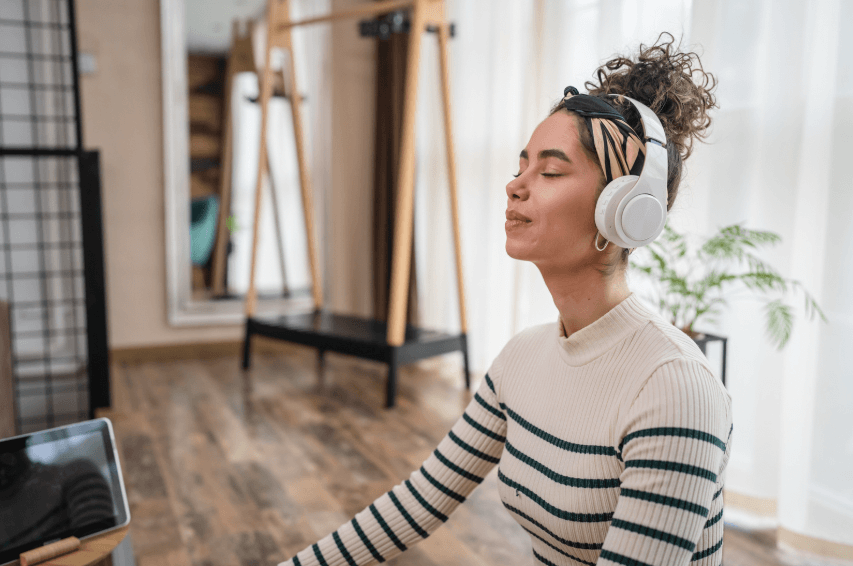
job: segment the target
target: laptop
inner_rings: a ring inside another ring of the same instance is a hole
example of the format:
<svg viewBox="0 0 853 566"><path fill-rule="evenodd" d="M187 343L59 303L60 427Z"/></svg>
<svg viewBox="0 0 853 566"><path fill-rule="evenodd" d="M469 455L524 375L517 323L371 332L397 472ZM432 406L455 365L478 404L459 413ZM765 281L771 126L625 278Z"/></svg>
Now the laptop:
<svg viewBox="0 0 853 566"><path fill-rule="evenodd" d="M73 536L82 540L118 529L130 523L130 513L111 421L105 418L91 420L0 440L0 566L11 564L24 552Z"/></svg>

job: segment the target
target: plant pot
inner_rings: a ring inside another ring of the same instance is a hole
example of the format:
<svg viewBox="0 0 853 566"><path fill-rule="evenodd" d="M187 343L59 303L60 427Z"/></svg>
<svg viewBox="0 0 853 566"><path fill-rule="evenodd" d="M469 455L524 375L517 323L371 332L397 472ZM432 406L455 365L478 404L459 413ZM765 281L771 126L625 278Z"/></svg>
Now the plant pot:
<svg viewBox="0 0 853 566"><path fill-rule="evenodd" d="M680 328L680 330L686 334L692 339L697 340L701 340L705 338L705 334L703 333L698 332L686 329L687 328Z"/></svg>
<svg viewBox="0 0 853 566"><path fill-rule="evenodd" d="M727 338L711 334L698 332L681 328L680 330L689 336L700 348L703 354L707 354L706 349L707 342L718 341L722 341L722 368L721 377L723 385L727 384L725 380L726 372L726 356Z"/></svg>

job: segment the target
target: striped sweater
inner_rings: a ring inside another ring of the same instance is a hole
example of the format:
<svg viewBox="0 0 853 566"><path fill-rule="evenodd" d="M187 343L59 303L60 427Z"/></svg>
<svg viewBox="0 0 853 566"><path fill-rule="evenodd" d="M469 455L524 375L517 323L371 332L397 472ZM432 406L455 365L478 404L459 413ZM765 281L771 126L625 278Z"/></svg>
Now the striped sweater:
<svg viewBox="0 0 853 566"><path fill-rule="evenodd" d="M500 498L506 510L530 536L536 565L721 566L723 551L723 490L733 428L730 396L696 344L633 293L598 320L566 337L560 320L527 328L512 338L494 360L465 411L421 467L381 496L347 523L279 566L359 566L391 559L436 531L496 466Z"/></svg>

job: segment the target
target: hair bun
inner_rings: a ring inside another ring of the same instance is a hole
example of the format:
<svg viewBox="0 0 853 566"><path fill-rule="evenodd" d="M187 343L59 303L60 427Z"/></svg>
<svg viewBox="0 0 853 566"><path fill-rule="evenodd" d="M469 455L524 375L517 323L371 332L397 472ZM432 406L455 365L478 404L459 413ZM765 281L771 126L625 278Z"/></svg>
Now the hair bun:
<svg viewBox="0 0 853 566"><path fill-rule="evenodd" d="M716 78L703 70L697 54L678 52L680 45L673 47L674 37L667 32L661 32L658 41L665 33L672 39L668 42L646 47L640 44L640 51L636 60L621 56L613 58L598 69L596 73L599 85L588 81L584 85L590 95L621 94L642 102L656 114L662 123L667 139L667 144L673 143L683 160L691 156L693 139L705 139L711 119L707 112L718 105L711 91L716 87ZM640 123L639 115L632 105L607 96L607 101L621 112L632 125ZM699 82L694 82L693 75L698 74Z"/></svg>

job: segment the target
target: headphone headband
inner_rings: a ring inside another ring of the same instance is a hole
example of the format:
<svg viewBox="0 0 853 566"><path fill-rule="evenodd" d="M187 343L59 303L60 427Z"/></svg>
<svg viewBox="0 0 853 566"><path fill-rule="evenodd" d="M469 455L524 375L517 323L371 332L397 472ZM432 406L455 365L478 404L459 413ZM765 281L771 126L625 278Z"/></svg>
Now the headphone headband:
<svg viewBox="0 0 853 566"><path fill-rule="evenodd" d="M666 147L666 138L662 124L656 114L646 105L626 95L610 94L609 97L617 98L622 97L630 101L638 111L640 115L644 130L644 142L652 141L662 147Z"/></svg>
<svg viewBox="0 0 853 566"><path fill-rule="evenodd" d="M667 197L668 157L665 132L661 121L648 106L623 94L607 94L611 97L627 99L638 111L643 130L643 139L627 122L624 116L600 97L580 94L576 88L570 86L564 89L563 107L583 117L592 136L607 183L596 203L595 220L598 230L606 239L623 248L634 248L644 246L654 241L664 229L667 213ZM601 252L605 248L598 248L598 233L594 244Z"/></svg>
<svg viewBox="0 0 853 566"><path fill-rule="evenodd" d="M644 104L626 95L611 94L610 97L625 97L638 111L643 129L645 156L639 175L624 175L609 182L597 200L595 219L599 232L608 240L623 248L635 248L647 245L655 240L663 230L667 215L667 188L668 166L667 142L662 123L652 110Z"/></svg>

